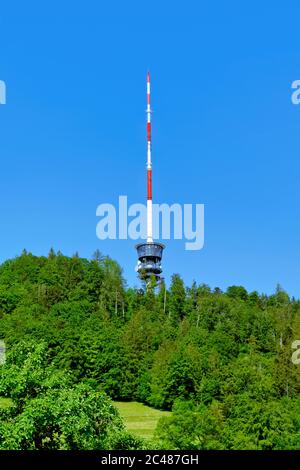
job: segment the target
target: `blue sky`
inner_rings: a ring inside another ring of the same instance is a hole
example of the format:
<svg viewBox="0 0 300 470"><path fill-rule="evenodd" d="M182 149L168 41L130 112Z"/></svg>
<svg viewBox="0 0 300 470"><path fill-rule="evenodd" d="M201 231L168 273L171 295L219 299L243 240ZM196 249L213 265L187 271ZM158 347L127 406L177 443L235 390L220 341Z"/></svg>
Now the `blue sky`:
<svg viewBox="0 0 300 470"><path fill-rule="evenodd" d="M271 294L278 282L292 295L300 298L300 196L299 174L300 168L300 107L291 104L291 83L300 77L299 4L266 1L238 2L229 1L206 3L196 1L106 2L35 2L8 2L0 8L0 78L7 84L7 104L0 107L0 155L1 159L0 210L1 221L0 244L0 260L16 256L24 248L36 254L47 254L51 246L69 255L77 251L83 256L90 257L97 248L119 261L129 285L139 285L134 269L136 258L133 241L101 241L96 238L96 206L104 202L117 203L119 195L127 194L130 202L144 202L146 149L145 130L145 79L148 68L152 76L154 202L205 203L205 245L202 251L185 251L183 241L168 241L163 262L166 279L178 271L188 285L194 280L223 288L233 284L243 285L248 289Z"/></svg>

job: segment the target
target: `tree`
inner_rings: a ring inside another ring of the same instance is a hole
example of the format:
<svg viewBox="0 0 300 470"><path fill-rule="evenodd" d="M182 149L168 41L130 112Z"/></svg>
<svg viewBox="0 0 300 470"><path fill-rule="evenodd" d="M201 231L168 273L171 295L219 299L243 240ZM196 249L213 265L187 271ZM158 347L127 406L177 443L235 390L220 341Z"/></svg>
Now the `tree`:
<svg viewBox="0 0 300 470"><path fill-rule="evenodd" d="M71 450L92 450L112 448L114 440L118 440L118 434L124 430L121 420L109 399L104 395L83 384L79 384L69 388L62 387L55 390L48 389L45 393L26 401L20 413L13 415L13 408L7 422L1 428L1 449L20 450L38 450L42 449Z"/></svg>
<svg viewBox="0 0 300 470"><path fill-rule="evenodd" d="M173 408L172 416L168 418L160 418L156 432L156 436L161 442L163 448L178 450L196 450L225 449L222 443L223 417L222 406L217 402L212 403L208 408L204 406L195 406L192 402L186 401L177 401Z"/></svg>
<svg viewBox="0 0 300 470"><path fill-rule="evenodd" d="M244 287L240 286L231 286L227 288L226 294L230 297L236 299L238 299L247 300L248 296L247 290Z"/></svg>
<svg viewBox="0 0 300 470"><path fill-rule="evenodd" d="M12 406L0 412L1 423L0 430L0 448L12 450L37 450L41 449L72 450L80 449L85 450L110 449L116 445L121 446L124 439L128 441L134 447L134 440L127 436L121 419L109 398L102 392L97 391L94 387L85 383L73 384L70 374L57 371L50 366L46 366L47 349L45 344L20 344L10 352L7 363L1 369L0 388L2 394L9 395L12 399Z"/></svg>
<svg viewBox="0 0 300 470"><path fill-rule="evenodd" d="M170 295L168 308L171 319L175 323L184 318L185 312L186 293L183 281L178 274L174 274L172 277L170 289Z"/></svg>

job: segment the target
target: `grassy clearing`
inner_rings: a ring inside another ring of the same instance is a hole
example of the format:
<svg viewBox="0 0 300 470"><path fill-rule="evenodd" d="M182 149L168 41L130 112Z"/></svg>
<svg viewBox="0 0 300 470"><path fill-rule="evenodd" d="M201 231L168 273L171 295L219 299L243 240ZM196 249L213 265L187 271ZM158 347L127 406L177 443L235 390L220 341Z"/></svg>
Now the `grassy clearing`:
<svg viewBox="0 0 300 470"><path fill-rule="evenodd" d="M137 436L143 438L148 439L152 438L157 425L158 420L163 416L170 416L171 412L157 410L137 402L114 402L114 404L118 410L124 421L124 423L128 431Z"/></svg>
<svg viewBox="0 0 300 470"><path fill-rule="evenodd" d="M9 398L0 397L0 408L7 408L11 406L12 404L12 400Z"/></svg>

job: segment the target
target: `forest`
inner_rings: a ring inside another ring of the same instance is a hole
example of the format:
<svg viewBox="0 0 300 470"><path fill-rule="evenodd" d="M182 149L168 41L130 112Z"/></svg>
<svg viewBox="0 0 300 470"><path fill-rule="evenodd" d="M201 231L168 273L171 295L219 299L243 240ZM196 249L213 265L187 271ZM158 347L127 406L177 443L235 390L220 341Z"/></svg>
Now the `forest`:
<svg viewBox="0 0 300 470"><path fill-rule="evenodd" d="M300 449L300 366L292 362L292 342L300 338L300 301L289 296L279 285L271 296L248 291L243 286L231 286L225 291L195 282L187 288L179 275L174 273L168 288L162 283L158 290L152 287L135 289L127 286L117 262L97 251L89 261L76 254L70 258L51 249L48 256L36 256L25 251L19 256L0 264L0 338L6 345L6 362L0 366L0 399L8 405L0 407L0 449L21 450L58 449L130 449L229 450L252 449L257 450ZM114 404L116 400L140 402L161 410L172 410L171 416L160 418L153 440L140 439L128 432Z"/></svg>

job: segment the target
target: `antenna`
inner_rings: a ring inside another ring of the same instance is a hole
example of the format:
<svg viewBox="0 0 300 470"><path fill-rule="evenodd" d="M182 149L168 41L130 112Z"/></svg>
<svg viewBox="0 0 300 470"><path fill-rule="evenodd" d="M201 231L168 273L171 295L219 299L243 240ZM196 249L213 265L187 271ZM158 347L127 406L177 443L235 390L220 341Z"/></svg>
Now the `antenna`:
<svg viewBox="0 0 300 470"><path fill-rule="evenodd" d="M136 245L136 248L138 256L138 262L135 270L138 272L140 279L145 280L147 284L150 282L151 278L155 278L157 285L160 281L160 275L162 272L161 262L164 246L163 244L153 241L153 220L152 197L152 157L151 153L152 149L151 142L151 99L150 78L150 74L148 71L147 78L147 107L146 111L147 117L147 242Z"/></svg>
<svg viewBox="0 0 300 470"><path fill-rule="evenodd" d="M147 78L147 111L146 109L147 117L147 243L153 243L152 217L152 171L151 148L151 101L150 78L150 74L148 71Z"/></svg>

